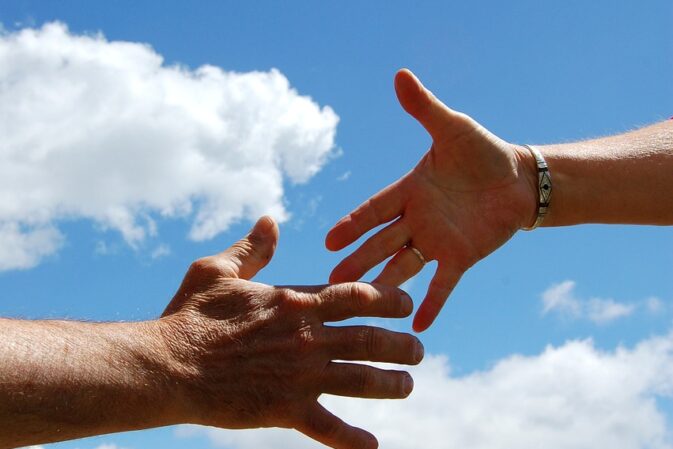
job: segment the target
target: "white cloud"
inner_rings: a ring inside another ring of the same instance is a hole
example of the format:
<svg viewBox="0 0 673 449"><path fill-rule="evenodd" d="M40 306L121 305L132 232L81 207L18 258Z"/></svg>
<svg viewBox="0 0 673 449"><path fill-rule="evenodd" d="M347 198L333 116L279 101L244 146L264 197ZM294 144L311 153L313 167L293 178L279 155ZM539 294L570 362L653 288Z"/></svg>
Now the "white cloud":
<svg viewBox="0 0 673 449"><path fill-rule="evenodd" d="M351 170L347 171L337 177L337 181L343 182L349 179L351 175Z"/></svg>
<svg viewBox="0 0 673 449"><path fill-rule="evenodd" d="M541 297L543 305L542 313L545 314L552 312L556 312L568 317L588 319L598 324L604 324L629 315L633 314L637 308L639 304L631 303L622 303L609 298L601 298L595 297L584 300L577 298L574 293L576 282L567 280L560 283L552 285L542 293ZM646 301L652 302L650 297L650 300L646 300L645 306L652 310L652 307L656 307L655 303L650 304Z"/></svg>
<svg viewBox="0 0 673 449"><path fill-rule="evenodd" d="M49 224L42 224L32 227L23 226L16 222L0 222L0 270L4 270L18 268L29 268L35 266L42 258L51 254L58 250L62 246L63 236L59 231Z"/></svg>
<svg viewBox="0 0 673 449"><path fill-rule="evenodd" d="M510 355L486 371L453 377L446 356L429 356L420 366L411 369L415 382L415 390L406 401L373 401L326 397L321 402L347 421L372 431L378 437L382 447L390 449L432 448L509 449L578 449L603 447L613 449L671 449L673 445L663 412L658 408L657 400L673 394L673 335L645 340L633 348L620 347L608 352L597 350L591 341L571 341L559 347L549 347L537 356ZM181 427L177 434L185 437L206 434L217 448L248 449L267 447L319 448L323 447L292 431L279 429L244 431L228 431L209 428Z"/></svg>
<svg viewBox="0 0 673 449"><path fill-rule="evenodd" d="M627 304L619 303L611 299L591 298L587 304L587 316L590 320L600 324L609 322L619 318L631 315L637 306L634 304Z"/></svg>
<svg viewBox="0 0 673 449"><path fill-rule="evenodd" d="M171 252L170 247L166 244L161 244L158 246L152 251L151 256L152 259L157 259L165 257L171 254Z"/></svg>
<svg viewBox="0 0 673 449"><path fill-rule="evenodd" d="M63 24L53 23L38 28L0 34L0 242L13 242L9 247L0 243L0 269L28 268L58 249L62 241L57 224L65 220L90 219L102 229L118 230L127 242L136 248L158 232L156 221L161 218L189 217L191 221L190 239L210 239L240 219L254 219L265 212L283 221L290 216L284 204L284 182L306 183L335 154L334 139L338 116L328 107L321 107L308 97L299 95L279 71L236 73L208 65L192 70L183 67L163 65L162 57L145 44L107 41L102 35L73 35Z"/></svg>
<svg viewBox="0 0 673 449"><path fill-rule="evenodd" d="M579 300L573 296L573 292L576 282L567 280L558 284L554 284L542 293L543 309L543 315L551 311L556 311L573 316L579 316L581 312L581 305Z"/></svg>
<svg viewBox="0 0 673 449"><path fill-rule="evenodd" d="M650 297L644 300L644 304L649 313L656 314L660 313L665 310L666 306L662 300L656 297Z"/></svg>

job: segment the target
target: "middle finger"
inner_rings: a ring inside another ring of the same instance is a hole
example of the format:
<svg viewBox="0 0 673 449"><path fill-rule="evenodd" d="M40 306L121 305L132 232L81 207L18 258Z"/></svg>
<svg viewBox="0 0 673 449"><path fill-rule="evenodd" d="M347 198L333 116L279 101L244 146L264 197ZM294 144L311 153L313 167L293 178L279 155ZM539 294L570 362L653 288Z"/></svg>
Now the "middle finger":
<svg viewBox="0 0 673 449"><path fill-rule="evenodd" d="M420 363L424 354L424 347L418 338L410 334L396 332L372 326L345 326L341 327L325 326L324 343L330 359L345 360L353 360L405 364L414 365Z"/></svg>

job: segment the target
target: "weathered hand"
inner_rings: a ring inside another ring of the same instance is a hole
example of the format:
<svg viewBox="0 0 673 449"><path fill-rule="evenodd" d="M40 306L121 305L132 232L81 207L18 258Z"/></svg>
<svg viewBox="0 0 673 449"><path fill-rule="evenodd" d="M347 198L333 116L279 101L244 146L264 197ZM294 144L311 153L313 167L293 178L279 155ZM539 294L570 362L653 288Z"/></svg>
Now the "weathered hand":
<svg viewBox="0 0 673 449"><path fill-rule="evenodd" d="M316 400L322 393L367 398L404 398L411 392L414 383L408 373L337 361L357 360L417 364L423 358L423 347L416 337L369 326L330 326L323 324L357 316L406 317L413 311L410 298L398 288L356 283L308 287L274 287L248 281L271 259L278 237L278 228L271 218L265 217L259 220L249 235L221 254L196 261L190 268L181 286L160 321L162 334L174 358L180 401L185 405L180 413L188 417L187 422L230 428L279 427L294 428L333 448L373 448L377 446L376 439L366 431L348 425L322 407Z"/></svg>
<svg viewBox="0 0 673 449"><path fill-rule="evenodd" d="M402 70L396 74L395 85L398 98L403 108L423 125L433 139L431 148L411 172L373 196L337 223L326 236L326 247L331 250L340 250L376 226L392 221L341 262L331 273L330 282L356 281L372 268L389 257L393 256L374 282L397 286L416 274L423 267L423 261L410 247L417 249L425 260L438 260L438 266L425 298L414 320L414 330L421 331L430 326L463 273L470 267L502 245L519 229L534 222L537 182L534 162L527 152L498 138L469 117L450 109L433 96L409 70Z"/></svg>

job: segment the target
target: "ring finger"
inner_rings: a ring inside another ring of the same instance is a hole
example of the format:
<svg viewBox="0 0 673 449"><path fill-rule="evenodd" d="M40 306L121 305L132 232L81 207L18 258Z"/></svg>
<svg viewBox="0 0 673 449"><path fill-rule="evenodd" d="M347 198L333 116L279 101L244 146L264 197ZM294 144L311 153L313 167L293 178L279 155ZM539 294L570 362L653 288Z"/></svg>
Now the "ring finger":
<svg viewBox="0 0 673 449"><path fill-rule="evenodd" d="M405 246L387 263L382 271L372 282L387 285L398 286L417 274L424 267L425 263L414 250L411 246Z"/></svg>
<svg viewBox="0 0 673 449"><path fill-rule="evenodd" d="M407 372L392 370L384 370L361 364L329 362L323 373L323 385L322 389L324 393L342 396L381 399L398 399L407 397L413 389L413 380Z"/></svg>
<svg viewBox="0 0 673 449"><path fill-rule="evenodd" d="M402 218L400 218L371 237L366 241L355 251L335 267L330 276L330 283L340 282L354 281L359 279L368 271L373 267L397 252L409 239L408 230Z"/></svg>

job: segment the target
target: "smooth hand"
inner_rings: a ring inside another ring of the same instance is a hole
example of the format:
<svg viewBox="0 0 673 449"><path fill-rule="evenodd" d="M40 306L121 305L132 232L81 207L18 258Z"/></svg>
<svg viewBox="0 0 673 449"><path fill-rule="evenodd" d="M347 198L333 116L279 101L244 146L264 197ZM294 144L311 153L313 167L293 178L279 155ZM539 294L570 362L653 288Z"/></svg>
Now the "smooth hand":
<svg viewBox="0 0 673 449"><path fill-rule="evenodd" d="M416 337L369 326L332 326L323 324L358 316L387 317L406 317L412 312L412 300L398 288L356 283L309 287L274 287L248 281L271 260L278 237L278 228L271 218L263 217L255 226L249 235L221 254L196 261L189 270L179 290L161 318L161 333L173 357L179 402L184 404L180 412L186 422L229 428L279 427L294 428L327 445L336 448L373 448L377 446L376 439L366 431L348 425L321 406L316 400L322 393L365 398L404 398L412 391L413 381L407 372L380 369L347 361L368 361L416 364L423 358L423 347Z"/></svg>
<svg viewBox="0 0 673 449"><path fill-rule="evenodd" d="M441 102L407 69L397 73L395 80L396 93L403 108L427 130L433 141L429 150L411 172L373 196L337 223L326 236L326 247L331 250L342 249L376 226L388 224L335 267L330 277L330 282L355 281L376 265L392 256L374 282L397 286L418 273L426 261L436 260L438 265L425 297L414 319L414 329L421 332L431 325L462 275L467 269L502 245L518 230L533 223L536 210L537 181L534 161L525 149L504 142L464 114L451 110Z"/></svg>

